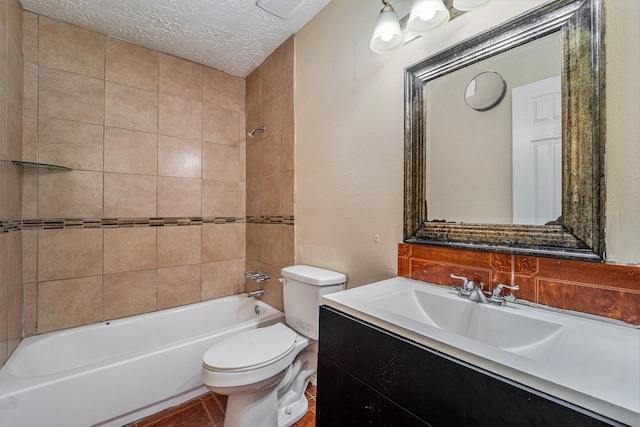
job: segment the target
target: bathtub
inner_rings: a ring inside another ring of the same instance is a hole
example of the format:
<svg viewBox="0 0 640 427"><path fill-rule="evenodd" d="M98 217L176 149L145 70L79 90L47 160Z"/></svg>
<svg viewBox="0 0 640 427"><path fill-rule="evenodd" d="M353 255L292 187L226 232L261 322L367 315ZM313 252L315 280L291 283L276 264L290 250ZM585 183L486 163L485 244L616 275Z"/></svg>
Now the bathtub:
<svg viewBox="0 0 640 427"><path fill-rule="evenodd" d="M89 325L24 339L0 371L0 426L120 426L181 403L208 391L200 382L201 358L209 346L231 334L284 321L283 313L260 301L242 294L181 307Z"/></svg>

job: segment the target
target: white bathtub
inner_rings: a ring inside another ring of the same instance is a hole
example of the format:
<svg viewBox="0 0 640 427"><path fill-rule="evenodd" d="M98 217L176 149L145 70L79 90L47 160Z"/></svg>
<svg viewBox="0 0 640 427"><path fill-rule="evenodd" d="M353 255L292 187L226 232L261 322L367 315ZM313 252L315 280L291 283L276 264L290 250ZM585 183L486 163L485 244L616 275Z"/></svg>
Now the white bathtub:
<svg viewBox="0 0 640 427"><path fill-rule="evenodd" d="M0 426L119 426L181 403L208 391L199 381L203 354L212 344L231 334L284 321L283 313L253 298L242 294L187 306L80 327L24 339L0 371ZM259 314L255 313L255 306L259 306Z"/></svg>

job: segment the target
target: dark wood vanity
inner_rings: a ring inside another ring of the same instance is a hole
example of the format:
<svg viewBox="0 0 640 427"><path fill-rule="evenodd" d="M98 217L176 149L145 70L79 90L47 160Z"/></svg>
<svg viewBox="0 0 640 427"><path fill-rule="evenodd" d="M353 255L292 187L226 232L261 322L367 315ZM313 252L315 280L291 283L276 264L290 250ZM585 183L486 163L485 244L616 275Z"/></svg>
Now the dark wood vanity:
<svg viewBox="0 0 640 427"><path fill-rule="evenodd" d="M354 426L472 426L477 427L550 426L579 427L625 425L459 360L327 306L320 308L320 325L316 422L317 427Z"/></svg>

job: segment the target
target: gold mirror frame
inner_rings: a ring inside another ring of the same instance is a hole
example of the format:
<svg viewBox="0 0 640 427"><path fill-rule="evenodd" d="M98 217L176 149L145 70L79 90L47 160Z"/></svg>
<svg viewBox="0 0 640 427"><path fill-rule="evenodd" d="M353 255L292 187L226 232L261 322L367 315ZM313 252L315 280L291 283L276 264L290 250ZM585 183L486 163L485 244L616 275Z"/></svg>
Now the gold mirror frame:
<svg viewBox="0 0 640 427"><path fill-rule="evenodd" d="M542 5L405 69L405 195L404 242L436 245L515 254L599 261L605 256L604 215L605 188L604 180L605 112L604 0L558 0ZM562 163L562 215L556 223L548 225L474 224L427 221L427 202L425 193L426 165L426 114L424 89L428 81L557 31L561 32L563 52L562 87Z"/></svg>

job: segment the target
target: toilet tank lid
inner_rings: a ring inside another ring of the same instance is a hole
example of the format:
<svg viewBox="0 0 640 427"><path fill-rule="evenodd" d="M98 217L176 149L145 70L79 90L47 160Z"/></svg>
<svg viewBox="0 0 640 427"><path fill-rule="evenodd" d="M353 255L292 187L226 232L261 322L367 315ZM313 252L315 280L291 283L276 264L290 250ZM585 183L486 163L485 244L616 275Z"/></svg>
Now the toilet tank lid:
<svg viewBox="0 0 640 427"><path fill-rule="evenodd" d="M293 266L282 268L281 273L283 277L299 281L305 283L317 286L326 286L346 283L346 275L333 271L306 265L297 265Z"/></svg>

